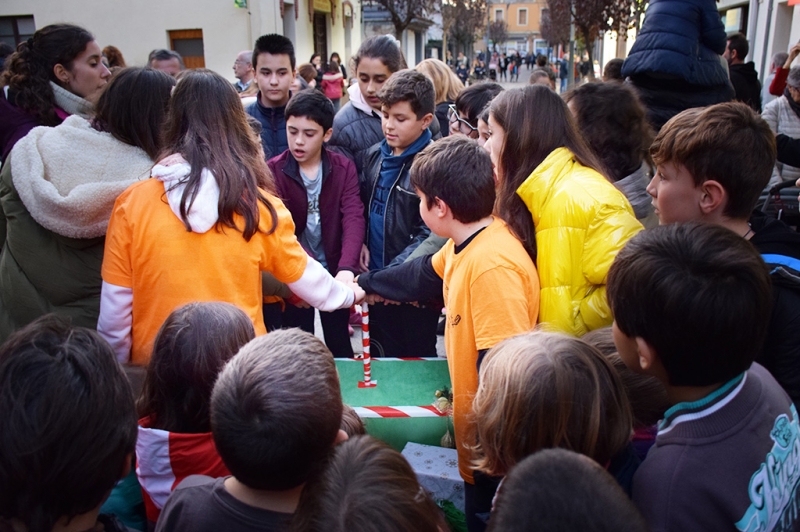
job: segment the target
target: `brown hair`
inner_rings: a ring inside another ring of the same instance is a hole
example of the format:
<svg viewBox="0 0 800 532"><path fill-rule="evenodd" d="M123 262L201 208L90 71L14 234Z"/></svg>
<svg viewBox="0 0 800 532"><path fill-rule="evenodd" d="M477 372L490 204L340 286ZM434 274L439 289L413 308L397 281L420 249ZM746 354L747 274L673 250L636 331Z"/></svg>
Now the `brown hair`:
<svg viewBox="0 0 800 532"><path fill-rule="evenodd" d="M109 82L104 89L96 105L94 123L97 128L110 133L118 140L127 144L141 148L151 159L155 159L161 150L160 133L167 113L171 92L176 82L174 78L162 72L151 69L135 68L127 68L119 71Z"/></svg>
<svg viewBox="0 0 800 532"><path fill-rule="evenodd" d="M650 162L648 151L653 139L654 134L646 117L646 111L635 92L627 85L616 83L602 83L597 82L584 84L567 93L564 98L572 110L579 129L596 156L602 160L612 180L617 181L626 177L640 168L643 161Z"/></svg>
<svg viewBox="0 0 800 532"><path fill-rule="evenodd" d="M102 51L103 55L107 58L109 68L117 67L124 68L127 66L125 62L124 58L120 50L114 46L110 45L103 48Z"/></svg>
<svg viewBox="0 0 800 532"><path fill-rule="evenodd" d="M433 84L435 92L435 104L446 102L453 102L464 88L463 83L447 65L438 59L428 58L416 65L415 70L419 71L429 78Z"/></svg>
<svg viewBox="0 0 800 532"><path fill-rule="evenodd" d="M236 479L251 488L263 490L285 490L299 486L319 472L335 441L342 419L343 409L339 381L333 356L321 340L298 329L285 329L271 332L248 343L228 363L220 374L214 387L211 400L211 424L213 436L220 457Z"/></svg>
<svg viewBox="0 0 800 532"><path fill-rule="evenodd" d="M410 181L412 186L424 194L428 208L432 208L437 198L447 204L451 211L455 220L464 224L475 222L492 214L495 198L495 187L491 159L488 153L473 140L463 135L452 135L430 144L417 155L410 170Z"/></svg>
<svg viewBox="0 0 800 532"><path fill-rule="evenodd" d="M217 181L220 191L218 225L240 230L248 242L257 231L262 231L259 207L260 201L272 216L267 233L274 231L277 223L277 213L260 189L275 193L273 177L259 152L260 143L248 125L243 106L232 84L215 72L205 69L197 69L187 73L176 86L171 100L169 113L164 129L162 156L179 153L189 162L191 169L181 201L180 214L188 232L190 228L187 215L200 184L202 170L208 169ZM238 228L233 215L240 215L244 221L244 228Z"/></svg>
<svg viewBox="0 0 800 532"><path fill-rule="evenodd" d="M309 63L303 63L297 67L297 74L307 82L310 82L315 79L317 75L317 71L313 64Z"/></svg>
<svg viewBox="0 0 800 532"><path fill-rule="evenodd" d="M255 332L251 320L242 310L228 303L216 302L188 304L172 312L161 327L155 340L152 357L147 367L143 389L137 405L139 417L152 417L151 428L180 433L204 433L210 431L209 404L212 390L218 374L226 362L232 358L242 346L254 338Z"/></svg>
<svg viewBox="0 0 800 532"><path fill-rule="evenodd" d="M477 470L493 475L505 475L519 460L541 449L561 447L583 454L604 465L629 443L632 429L632 415L620 377L600 353L587 343L567 335L537 331L516 336L503 341L489 351L481 367L479 387L473 403L478 439L475 464Z"/></svg>
<svg viewBox="0 0 800 532"><path fill-rule="evenodd" d="M350 406L345 404L343 407L342 422L341 420L340 430L344 431L350 438L358 435L366 435L366 430L365 425L354 409Z"/></svg>
<svg viewBox="0 0 800 532"><path fill-rule="evenodd" d="M585 334L581 339L593 346L601 352L618 373L621 379L631 406L635 428L651 427L663 418L664 413L670 405L664 386L657 378L634 371L628 368L618 353L613 338L612 327L604 327Z"/></svg>
<svg viewBox="0 0 800 532"><path fill-rule="evenodd" d="M694 108L682 112L668 121L656 137L650 148L650 153L656 165L670 163L682 165L692 176L697 187L707 180L719 181L729 198L722 214L731 218L748 219L762 191L769 182L777 156L775 135L760 115L741 102L727 102L704 108Z"/></svg>
<svg viewBox="0 0 800 532"><path fill-rule="evenodd" d="M367 57L380 60L391 73L397 72L408 67L407 66L399 41L391 35L375 35L363 40L356 54L352 57L351 62L353 71L357 71L360 62L362 58Z"/></svg>
<svg viewBox="0 0 800 532"><path fill-rule="evenodd" d="M17 519L25 531L49 531L63 518L69 520L101 505L117 482L135 447L137 434L136 415L130 385L109 344L94 330L71 326L67 318L48 313L11 335L0 349L0 449L0 529L17 530L8 526L8 520Z"/></svg>
<svg viewBox="0 0 800 532"><path fill-rule="evenodd" d="M490 115L505 132L505 143L500 149L500 162L504 176L499 185L495 212L509 225L535 263L536 257L535 230L531 213L516 191L535 169L557 148L565 146L579 163L602 173L600 164L583 140L566 105L560 97L549 88L539 85L530 85L523 88L507 90L498 94L491 103Z"/></svg>
<svg viewBox="0 0 800 532"><path fill-rule="evenodd" d="M419 484L415 473L403 456L384 443L369 436L357 436L339 445L323 472L303 490L291 529L294 532L344 532L352 531L367 532L439 532L447 528L439 508Z"/></svg>
<svg viewBox="0 0 800 532"><path fill-rule="evenodd" d="M392 74L381 88L377 95L381 102L382 106L390 107L400 102L408 102L416 117L420 121L426 114L431 114L435 112L434 90L433 83L422 73L412 70L405 70Z"/></svg>
<svg viewBox="0 0 800 532"><path fill-rule="evenodd" d="M91 33L80 27L68 24L52 24L37 30L32 37L20 43L16 51L6 60L5 69L0 78L0 85L8 85L14 92L14 102L17 107L33 115L45 126L55 126L61 122L55 111L55 96L49 82L60 84L53 71L55 65L61 64L68 70L72 69L73 62L94 39Z"/></svg>
<svg viewBox="0 0 800 532"><path fill-rule="evenodd" d="M549 532L569 530L599 532L646 532L649 527L629 497L614 478L601 466L585 456L563 449L546 449L524 459L507 475L498 491L486 532L516 532L534 530L538 532Z"/></svg>

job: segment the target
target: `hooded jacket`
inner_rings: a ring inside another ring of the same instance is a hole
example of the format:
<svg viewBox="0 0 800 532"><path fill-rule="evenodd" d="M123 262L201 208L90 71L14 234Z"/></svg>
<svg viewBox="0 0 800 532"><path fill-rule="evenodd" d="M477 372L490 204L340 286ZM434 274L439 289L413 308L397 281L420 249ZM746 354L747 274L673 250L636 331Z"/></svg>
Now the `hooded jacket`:
<svg viewBox="0 0 800 532"><path fill-rule="evenodd" d="M551 153L531 174L516 191L531 213L535 227L537 251L537 269L539 273L541 291L539 321L569 334L580 336L591 330L610 325L613 320L607 301L605 285L609 268L620 249L642 228L625 196L599 173L578 163L567 148L558 148Z"/></svg>
<svg viewBox="0 0 800 532"><path fill-rule="evenodd" d="M231 475L219 455L211 432L192 434L178 433L152 428L152 420L147 417L139 420L138 435L136 445L136 474L142 489L148 521L156 522L170 494L181 481L191 475L206 475L216 478Z"/></svg>
<svg viewBox="0 0 800 532"><path fill-rule="evenodd" d="M761 85L758 79L758 75L754 66L754 61L745 63L729 65L729 70L730 80L733 86L735 93L735 99L746 104L760 114L762 110L761 93Z"/></svg>
<svg viewBox="0 0 800 532"><path fill-rule="evenodd" d="M383 229L383 256L381 262L383 267L403 263L410 255L430 234L430 230L422 219L419 210L420 200L410 183L410 169L417 154L425 147L405 156L400 162L400 168L390 187L386 200ZM369 216L372 200L380 179L385 155L384 149L385 141L372 147L365 156L363 178L361 184L361 196L367 220L367 233L365 244L370 245Z"/></svg>
<svg viewBox="0 0 800 532"><path fill-rule="evenodd" d="M15 145L0 177L0 241L2 252L0 263L0 340L4 340L15 330L50 312L71 318L73 325L95 328L99 312L104 239L115 200L129 185L148 176L153 163L143 150L118 141L109 133L96 131L83 117L71 116L55 128L37 127Z"/></svg>
<svg viewBox="0 0 800 532"><path fill-rule="evenodd" d="M651 0L645 14L645 20L632 48L622 67L622 76L626 77L649 73L659 73L679 78L693 85L708 86L726 85L729 79L719 59L726 49L727 37L714 0Z"/></svg>
<svg viewBox="0 0 800 532"><path fill-rule="evenodd" d="M323 146L322 151L322 187L319 199L320 223L322 230L322 243L329 272L334 275L341 270L348 270L356 274L360 273L359 259L365 231L364 208L360 197L359 186L354 164L343 156L329 151ZM295 226L295 235L299 237L305 231L308 212L308 197L300 172L298 163L289 150L270 160L268 164L275 178L278 194L291 213Z"/></svg>
<svg viewBox="0 0 800 532"><path fill-rule="evenodd" d="M763 352L755 359L768 370L787 392L796 406L800 406L800 234L781 221L774 219L759 211L754 211L750 219L750 224L754 234L750 241L762 255L769 268L773 287L773 308L768 333Z"/></svg>
<svg viewBox="0 0 800 532"><path fill-rule="evenodd" d="M111 345L120 362L147 363L159 328L173 310L182 305L195 301L226 301L238 306L252 319L257 335L266 333L262 311L262 278L259 272L268 271L310 305L325 311L350 307L354 301L354 291L334 280L321 264L307 255L296 239L291 215L280 200L265 192L261 193L275 210L275 230L269 233L267 225L272 218L265 204L258 202L260 230L249 240L244 239L240 230L218 226L220 190L214 175L207 169L201 170L199 183L184 221L180 213L183 195L192 167L178 154L172 154L151 169L153 178L134 184L117 198L110 221L102 270L101 310L96 329ZM237 227L243 227L242 215L234 215Z"/></svg>
<svg viewBox="0 0 800 532"><path fill-rule="evenodd" d="M256 96L256 100L245 108L246 112L258 120L262 124L261 139L262 145L267 160L280 154L288 148L288 142L286 130L285 105L281 107L265 107L260 100L260 91Z"/></svg>

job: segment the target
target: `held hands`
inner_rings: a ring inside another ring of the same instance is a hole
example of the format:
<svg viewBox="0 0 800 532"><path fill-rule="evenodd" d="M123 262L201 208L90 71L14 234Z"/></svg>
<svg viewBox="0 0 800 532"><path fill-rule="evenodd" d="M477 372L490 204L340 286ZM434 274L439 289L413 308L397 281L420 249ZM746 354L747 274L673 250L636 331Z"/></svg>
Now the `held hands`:
<svg viewBox="0 0 800 532"><path fill-rule="evenodd" d="M367 297L365 292L356 282L352 282L346 285L351 288L354 293L355 297L354 304L360 305L365 299Z"/></svg>

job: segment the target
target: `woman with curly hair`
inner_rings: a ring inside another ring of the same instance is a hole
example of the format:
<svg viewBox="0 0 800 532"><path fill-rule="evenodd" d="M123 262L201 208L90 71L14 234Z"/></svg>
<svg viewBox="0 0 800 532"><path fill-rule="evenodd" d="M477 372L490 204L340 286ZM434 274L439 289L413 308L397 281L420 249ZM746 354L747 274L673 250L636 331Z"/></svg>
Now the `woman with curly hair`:
<svg viewBox="0 0 800 532"><path fill-rule="evenodd" d="M36 126L57 126L70 114L88 118L101 90L109 80L111 73L103 63L101 49L90 32L77 26L65 24L53 24L36 31L33 36L19 45L16 52L10 56L0 82L3 88L0 98L0 115L3 119L0 123L0 158L5 159L15 143Z"/></svg>

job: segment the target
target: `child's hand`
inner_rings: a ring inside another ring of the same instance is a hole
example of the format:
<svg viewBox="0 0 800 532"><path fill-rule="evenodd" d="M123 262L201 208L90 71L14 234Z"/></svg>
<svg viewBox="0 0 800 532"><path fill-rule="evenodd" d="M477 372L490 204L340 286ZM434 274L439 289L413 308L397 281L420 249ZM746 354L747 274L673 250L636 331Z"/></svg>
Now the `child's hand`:
<svg viewBox="0 0 800 532"><path fill-rule="evenodd" d="M369 250L366 245L362 244L362 249L360 255L360 263L359 265L362 271L368 271L369 267L370 258L370 254Z"/></svg>
<svg viewBox="0 0 800 532"><path fill-rule="evenodd" d="M348 286L354 291L355 298L354 304L361 304L365 299L367 297L365 292L357 283L351 282Z"/></svg>
<svg viewBox="0 0 800 532"><path fill-rule="evenodd" d="M341 270L336 274L335 279L345 284L349 284L354 282L354 276L353 272L346 270Z"/></svg>
<svg viewBox="0 0 800 532"><path fill-rule="evenodd" d="M364 299L369 305L373 305L377 303L383 302L386 300L380 296L376 294L367 294Z"/></svg>

